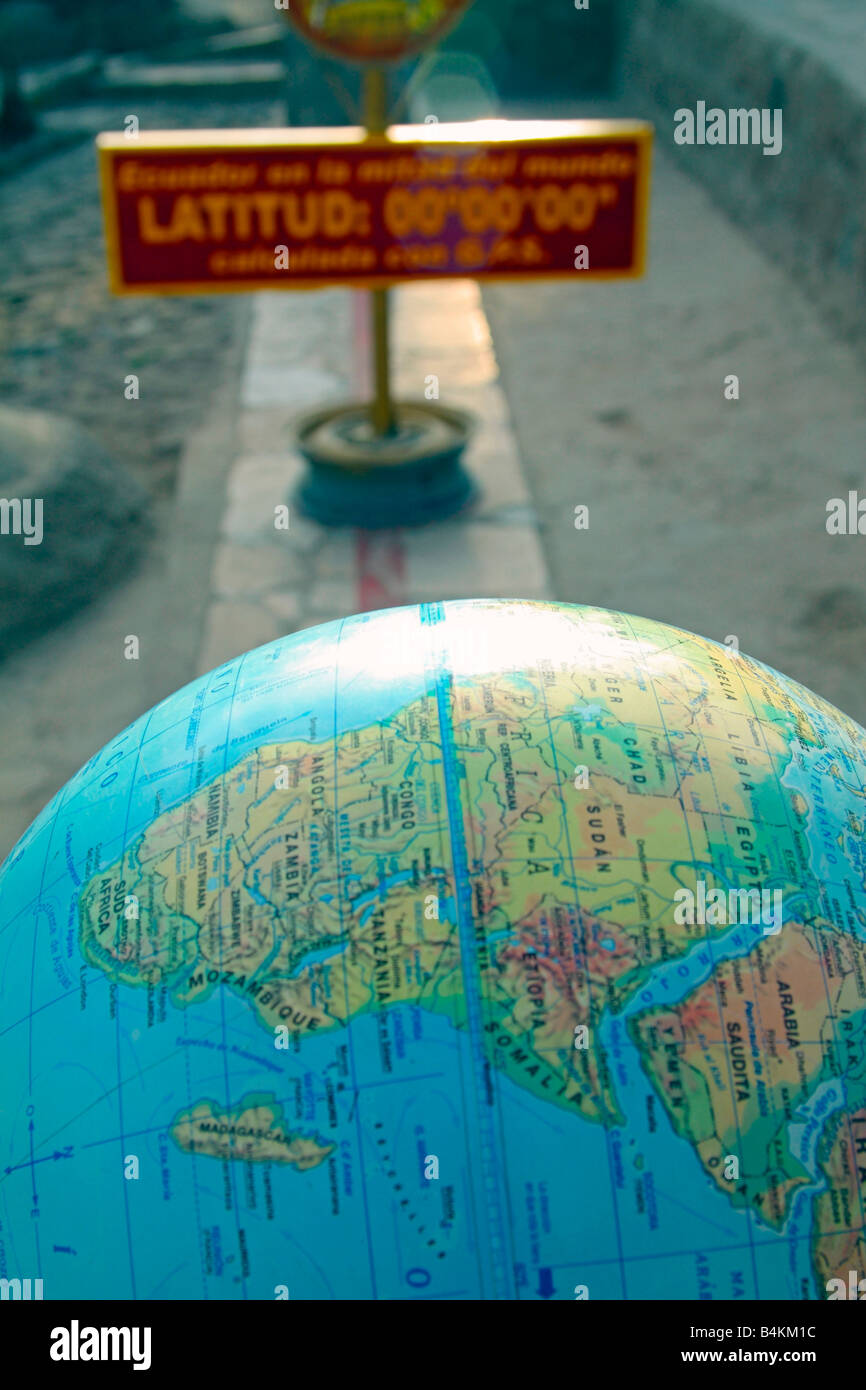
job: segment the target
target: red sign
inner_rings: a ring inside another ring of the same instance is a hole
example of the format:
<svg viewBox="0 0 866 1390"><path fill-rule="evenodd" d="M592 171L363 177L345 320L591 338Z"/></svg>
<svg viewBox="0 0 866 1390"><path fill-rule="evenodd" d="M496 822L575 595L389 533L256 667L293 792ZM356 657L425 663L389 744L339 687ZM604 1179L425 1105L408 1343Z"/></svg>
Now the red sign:
<svg viewBox="0 0 866 1390"><path fill-rule="evenodd" d="M650 126L631 122L488 122L391 128L387 137L373 137L358 129L163 133L129 139L122 134L98 137L111 289L116 293L187 293L311 288L340 284L366 288L421 278L635 277L644 269L651 133Z"/></svg>

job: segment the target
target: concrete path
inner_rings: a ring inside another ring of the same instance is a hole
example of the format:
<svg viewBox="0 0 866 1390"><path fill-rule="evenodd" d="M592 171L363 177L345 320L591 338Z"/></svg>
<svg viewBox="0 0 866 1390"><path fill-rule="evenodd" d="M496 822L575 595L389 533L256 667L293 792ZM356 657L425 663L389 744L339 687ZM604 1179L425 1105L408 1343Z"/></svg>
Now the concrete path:
<svg viewBox="0 0 866 1390"><path fill-rule="evenodd" d="M477 286L468 281L400 287L392 296L394 387L397 397L424 399L425 383L436 376L442 405L471 409L478 422L465 462L481 489L481 498L458 519L422 528L375 533L321 528L291 509L289 530L275 529L275 507L288 501L304 465L291 446L291 421L301 410L368 395L367 297L339 289L312 295L259 294L241 390L240 455L230 473L227 500L211 583L212 596L199 666L201 672L291 630L372 609L453 597L496 596L545 597L547 590L546 570Z"/></svg>

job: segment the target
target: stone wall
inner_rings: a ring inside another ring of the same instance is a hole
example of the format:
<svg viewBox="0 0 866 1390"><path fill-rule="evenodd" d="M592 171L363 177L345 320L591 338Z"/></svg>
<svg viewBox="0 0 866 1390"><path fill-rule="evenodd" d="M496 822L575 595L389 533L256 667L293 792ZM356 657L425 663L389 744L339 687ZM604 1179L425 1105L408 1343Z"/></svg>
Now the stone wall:
<svg viewBox="0 0 866 1390"><path fill-rule="evenodd" d="M846 336L866 345L866 31L862 6L852 7L847 0L792 0L785 6L770 0L622 0L623 40L620 81L638 108L656 122L658 144L674 153L691 175L703 182L730 216L749 230L768 255L791 271ZM761 146L677 146L673 140L675 110L686 106L693 110L701 99L710 107L782 109L783 147L779 156L764 156ZM862 67L856 61L858 47L862 52Z"/></svg>

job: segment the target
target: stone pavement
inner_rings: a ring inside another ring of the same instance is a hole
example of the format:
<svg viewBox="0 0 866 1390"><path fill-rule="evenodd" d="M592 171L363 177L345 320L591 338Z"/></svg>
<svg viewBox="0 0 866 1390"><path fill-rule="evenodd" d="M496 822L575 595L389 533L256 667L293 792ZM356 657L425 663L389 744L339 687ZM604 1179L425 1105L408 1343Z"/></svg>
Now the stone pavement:
<svg viewBox="0 0 866 1390"><path fill-rule="evenodd" d="M323 528L291 509L289 531L274 528L275 507L288 501L304 465L292 447L291 422L300 411L367 395L366 297L342 289L292 296L264 293L257 297L242 384L238 458L229 475L227 500L211 580L211 599L198 669L202 672L289 631L363 611L436 599L481 596L545 597L547 590L546 569L478 288L469 281L399 287L391 296L395 396L422 399L430 376L437 376L442 404L470 410L478 420L465 462L481 490L480 498L457 519L421 528L377 533Z"/></svg>

